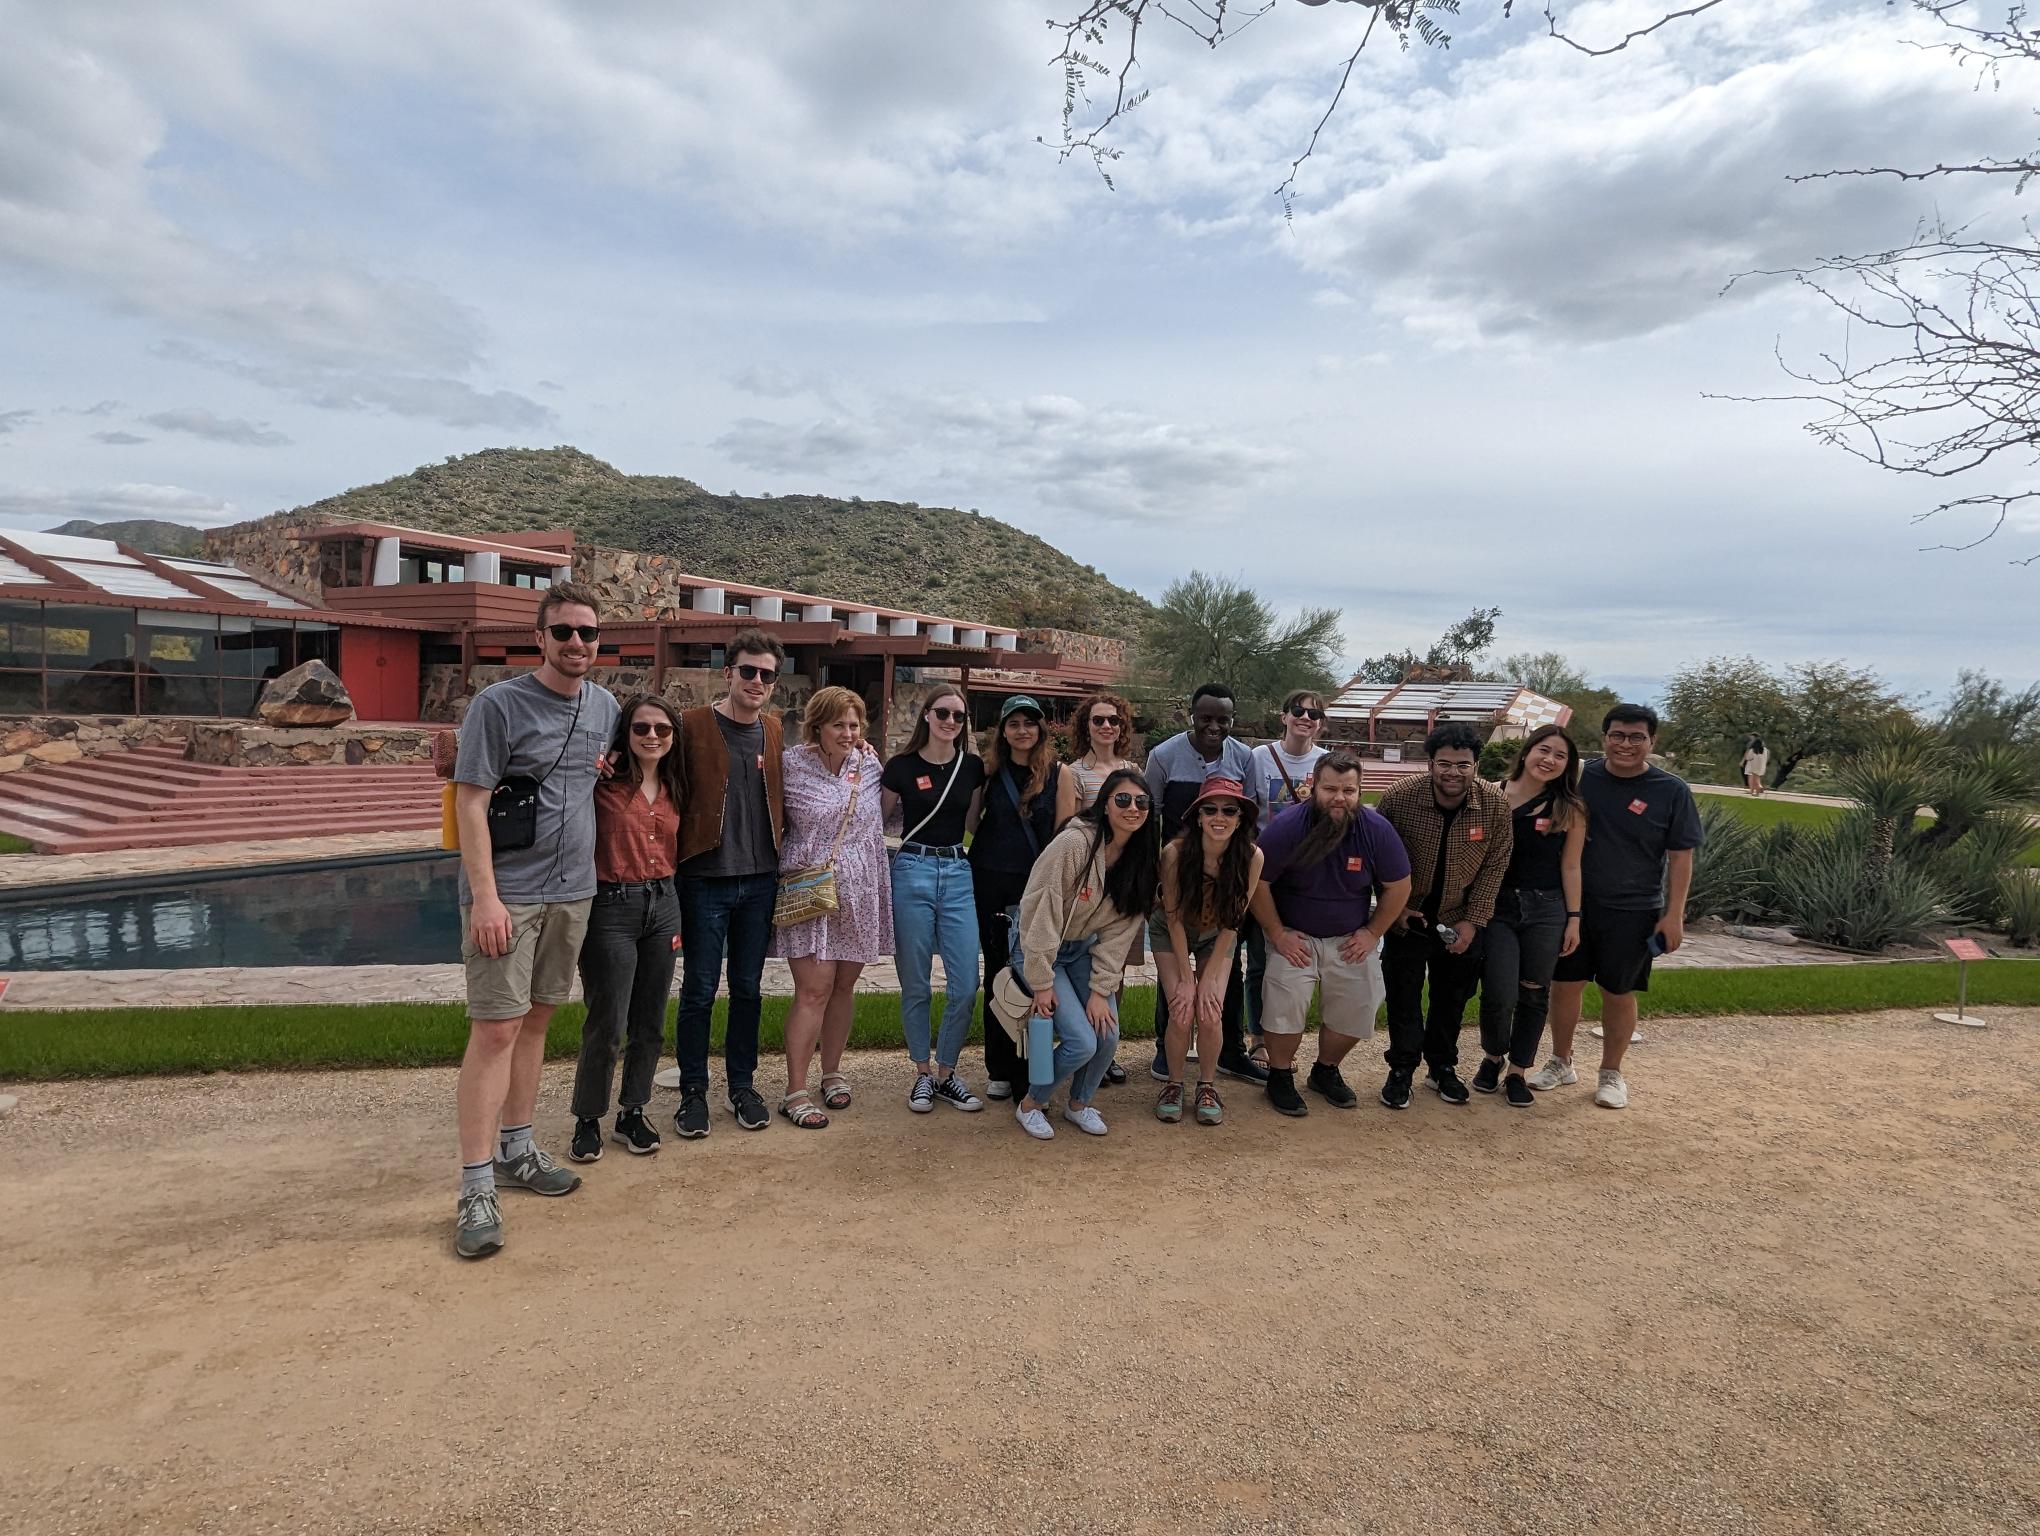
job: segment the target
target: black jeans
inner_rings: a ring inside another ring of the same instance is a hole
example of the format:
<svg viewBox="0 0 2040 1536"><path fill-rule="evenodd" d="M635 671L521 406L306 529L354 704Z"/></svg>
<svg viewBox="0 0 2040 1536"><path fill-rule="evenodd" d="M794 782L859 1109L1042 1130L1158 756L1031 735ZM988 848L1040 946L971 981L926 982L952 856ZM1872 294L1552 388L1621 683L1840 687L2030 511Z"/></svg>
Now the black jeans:
<svg viewBox="0 0 2040 1536"><path fill-rule="evenodd" d="M987 1078L1012 1084L1016 1095L1024 1091L1029 1080L1025 1062L1020 1057L1015 1043L992 1014L990 1004L992 979L1011 962L1008 910L1018 904L1026 887L1027 873L973 868L972 884L978 924L982 967L981 1016Z"/></svg>
<svg viewBox="0 0 2040 1536"><path fill-rule="evenodd" d="M1457 1067L1458 1037L1465 1011L1481 976L1482 944L1479 935L1463 955L1451 955L1428 924L1415 931L1399 920L1382 945L1389 1042L1386 1059L1391 1069L1414 1071L1424 1063L1434 1072ZM1427 975L1429 984L1428 1009L1424 998Z"/></svg>
<svg viewBox="0 0 2040 1536"><path fill-rule="evenodd" d="M680 904L684 958L678 1025L677 1053L684 1089L707 1090L713 1006L727 957L728 1007L725 1049L726 1089L753 1088L758 1059L762 973L771 933L779 877L771 872L744 876L709 876L682 880Z"/></svg>
<svg viewBox="0 0 2040 1536"><path fill-rule="evenodd" d="M1237 1064L1246 1057L1243 1019L1245 992L1243 982L1242 945L1235 943L1222 1006L1222 1034L1221 1063ZM1154 1067L1166 1075L1168 1066L1165 1045L1169 1014L1166 990L1157 983L1154 1012L1155 1024Z"/></svg>
<svg viewBox="0 0 2040 1536"><path fill-rule="evenodd" d="M650 1101L654 1075L663 1047L665 1019L676 963L673 938L680 930L680 913L672 879L651 885L599 891L592 903L579 968L587 1010L572 1098L572 1111L577 1119L599 1118L607 1112L619 1047L623 1048L624 1062L619 1107L640 1108Z"/></svg>
<svg viewBox="0 0 2040 1536"><path fill-rule="evenodd" d="M1513 1068L1526 1069L1533 1065L1549 1012L1551 984L1566 921L1563 892L1559 890L1521 890L1507 887L1498 894L1494 916L1484 934L1485 945L1479 1020L1483 1050L1490 1056L1506 1055Z"/></svg>

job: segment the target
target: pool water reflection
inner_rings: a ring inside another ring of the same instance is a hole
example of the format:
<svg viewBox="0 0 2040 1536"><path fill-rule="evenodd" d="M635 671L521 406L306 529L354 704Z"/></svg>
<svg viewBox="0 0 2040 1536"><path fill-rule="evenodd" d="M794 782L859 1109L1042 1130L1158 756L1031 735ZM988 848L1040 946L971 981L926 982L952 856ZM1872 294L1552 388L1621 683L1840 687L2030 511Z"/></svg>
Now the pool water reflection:
<svg viewBox="0 0 2040 1536"><path fill-rule="evenodd" d="M455 963L460 957L455 855L436 854L421 858L285 871L237 873L223 878L69 894L61 891L0 903L0 972L253 966Z"/></svg>

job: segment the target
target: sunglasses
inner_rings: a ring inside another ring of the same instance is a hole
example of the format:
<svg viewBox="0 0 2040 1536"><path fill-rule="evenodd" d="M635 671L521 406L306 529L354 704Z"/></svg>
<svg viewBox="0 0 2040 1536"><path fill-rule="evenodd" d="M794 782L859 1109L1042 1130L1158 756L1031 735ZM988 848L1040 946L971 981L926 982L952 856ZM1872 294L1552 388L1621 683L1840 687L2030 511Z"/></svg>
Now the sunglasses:
<svg viewBox="0 0 2040 1536"><path fill-rule="evenodd" d="M774 683L778 675L777 669L751 664L738 664L733 668L738 677L745 681L754 681L761 680L768 684Z"/></svg>
<svg viewBox="0 0 2040 1536"><path fill-rule="evenodd" d="M1290 712L1294 718L1307 719L1315 721L1324 719L1325 712L1322 708L1312 707L1301 707Z"/></svg>
<svg viewBox="0 0 2040 1536"><path fill-rule="evenodd" d="M1200 814L1209 817L1221 817L1229 819L1237 819L1241 814L1241 809L1237 804L1208 803L1199 807Z"/></svg>
<svg viewBox="0 0 2040 1536"><path fill-rule="evenodd" d="M546 627L546 631L554 641L563 643L576 636L585 643L593 643L598 639L600 632L599 626L575 626L562 623L555 623Z"/></svg>
<svg viewBox="0 0 2040 1536"><path fill-rule="evenodd" d="M966 711L945 707L934 707L927 710L927 716L932 719L947 723L963 721L966 717Z"/></svg>
<svg viewBox="0 0 2040 1536"><path fill-rule="evenodd" d="M672 724L637 721L633 721L630 726L631 732L638 737L654 737L665 739L673 734Z"/></svg>
<svg viewBox="0 0 2040 1536"><path fill-rule="evenodd" d="M1092 716L1089 723L1093 729L1104 728L1118 728L1122 723L1119 717L1115 715Z"/></svg>
<svg viewBox="0 0 2040 1536"><path fill-rule="evenodd" d="M1136 808L1145 812L1150 808L1151 802L1148 795L1124 791L1113 793L1111 803L1118 809Z"/></svg>

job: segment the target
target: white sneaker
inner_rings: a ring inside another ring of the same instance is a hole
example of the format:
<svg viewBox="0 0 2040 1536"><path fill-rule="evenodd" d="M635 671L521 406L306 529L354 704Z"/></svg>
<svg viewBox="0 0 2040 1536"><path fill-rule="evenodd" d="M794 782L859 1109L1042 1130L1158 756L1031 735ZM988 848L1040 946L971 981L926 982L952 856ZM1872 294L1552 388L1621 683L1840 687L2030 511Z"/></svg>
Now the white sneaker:
<svg viewBox="0 0 2040 1536"><path fill-rule="evenodd" d="M1009 1081L997 1079L988 1079L985 1094L988 1099L997 1100L1006 1100L1012 1097L1012 1087Z"/></svg>
<svg viewBox="0 0 2040 1536"><path fill-rule="evenodd" d="M1526 1079L1533 1090L1545 1091L1561 1086L1571 1085L1578 1082L1577 1072L1569 1060L1553 1054L1540 1070Z"/></svg>
<svg viewBox="0 0 2040 1536"><path fill-rule="evenodd" d="M1625 1080L1619 1070L1602 1068L1599 1073L1599 1085L1593 1100L1597 1106L1610 1109L1625 1109L1628 1104L1628 1094Z"/></svg>
<svg viewBox="0 0 2040 1536"><path fill-rule="evenodd" d="M1044 1112L1039 1109L1029 1109L1023 1105L1016 1105L1016 1119L1029 1136L1041 1140L1053 1139L1055 1134Z"/></svg>
<svg viewBox="0 0 2040 1536"><path fill-rule="evenodd" d="M1080 1109L1066 1107L1063 1118L1088 1134L1095 1136L1107 1135L1108 1127L1102 1116L1094 1107L1087 1106Z"/></svg>

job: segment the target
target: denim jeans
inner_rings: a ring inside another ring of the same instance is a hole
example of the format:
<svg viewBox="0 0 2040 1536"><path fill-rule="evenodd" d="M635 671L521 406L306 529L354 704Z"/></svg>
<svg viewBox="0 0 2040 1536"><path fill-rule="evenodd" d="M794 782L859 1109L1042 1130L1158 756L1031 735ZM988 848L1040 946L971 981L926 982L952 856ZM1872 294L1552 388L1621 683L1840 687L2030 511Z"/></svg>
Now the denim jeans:
<svg viewBox="0 0 2040 1536"><path fill-rule="evenodd" d="M726 958L729 999L725 1053L728 1090L753 1086L758 1058L761 977L771 932L778 880L775 872L743 876L711 876L682 880L680 900L683 953L683 977L679 1007L677 1053L683 1089L707 1089L713 1005Z"/></svg>
<svg viewBox="0 0 2040 1536"><path fill-rule="evenodd" d="M1415 931L1399 920L1382 944L1382 969L1385 984L1389 1041L1386 1060L1391 1069L1414 1071L1422 1063L1434 1072L1457 1067L1458 1037L1466 1007L1473 997L1482 973L1482 938L1477 936L1471 949L1453 956L1427 925Z"/></svg>
<svg viewBox="0 0 2040 1536"><path fill-rule="evenodd" d="M945 1008L933 1058L941 1067L955 1068L970 1028L978 981L979 941L972 871L966 860L900 851L891 859L891 892L903 1030L910 1059L917 1064L930 1061L932 992L931 959L939 952L945 977Z"/></svg>
<svg viewBox="0 0 2040 1536"><path fill-rule="evenodd" d="M1550 989L1566 921L1563 891L1506 889L1499 892L1494 916L1487 929L1480 1011L1482 1048L1490 1056L1506 1055L1513 1066L1526 1069L1534 1064L1548 1014Z"/></svg>
<svg viewBox="0 0 2040 1536"><path fill-rule="evenodd" d="M599 1118L607 1113L619 1047L623 1047L623 1073L618 1105L625 1110L648 1104L663 1043L666 1009L676 963L673 939L681 927L678 901L670 879L654 888L638 887L597 893L592 903L579 968L587 1009L572 1098L575 1118Z"/></svg>
<svg viewBox="0 0 2040 1536"><path fill-rule="evenodd" d="M1054 1017L1044 1018L1031 1014L1027 1020L1029 1096L1044 1106L1063 1083L1068 1082L1071 1104L1091 1103L1117 1050L1117 998L1107 999L1116 1027L1105 1036L1092 1025L1085 1009L1091 994L1092 954L1097 935L1061 943L1053 962ZM1030 993L1016 931L1013 936L1012 971Z"/></svg>

